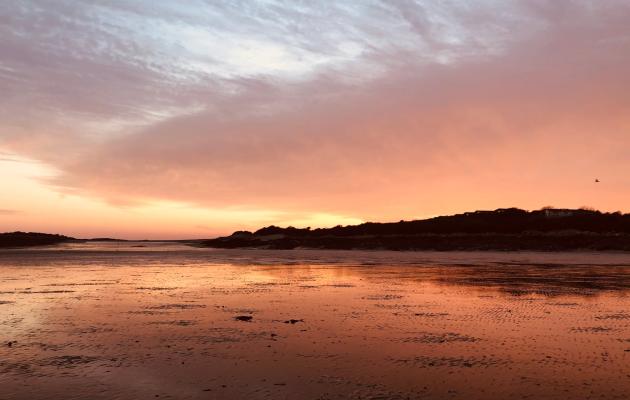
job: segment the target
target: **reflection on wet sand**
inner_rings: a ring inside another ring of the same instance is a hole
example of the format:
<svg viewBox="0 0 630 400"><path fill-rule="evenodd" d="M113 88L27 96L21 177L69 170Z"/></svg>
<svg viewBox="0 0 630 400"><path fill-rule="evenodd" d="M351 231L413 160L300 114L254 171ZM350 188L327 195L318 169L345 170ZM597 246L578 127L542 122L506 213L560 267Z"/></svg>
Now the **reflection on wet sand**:
<svg viewBox="0 0 630 400"><path fill-rule="evenodd" d="M118 252L92 250L0 252L0 398L15 399L75 398L270 399L284 398L325 399L348 398L358 399L457 398L465 399L546 398L626 398L630 390L630 261L625 254L447 253L340 252L295 251L285 252L187 250Z"/></svg>

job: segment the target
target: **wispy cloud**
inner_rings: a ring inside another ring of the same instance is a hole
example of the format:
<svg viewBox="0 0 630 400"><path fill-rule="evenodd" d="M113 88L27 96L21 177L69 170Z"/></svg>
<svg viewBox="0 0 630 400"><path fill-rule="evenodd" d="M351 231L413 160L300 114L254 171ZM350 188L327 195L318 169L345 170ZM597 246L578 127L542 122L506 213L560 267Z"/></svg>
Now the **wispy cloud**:
<svg viewBox="0 0 630 400"><path fill-rule="evenodd" d="M21 213L20 211L16 210L4 209L0 209L0 215L13 215Z"/></svg>
<svg viewBox="0 0 630 400"><path fill-rule="evenodd" d="M15 154L0 151L0 162L24 163L35 163L38 161L26 159Z"/></svg>

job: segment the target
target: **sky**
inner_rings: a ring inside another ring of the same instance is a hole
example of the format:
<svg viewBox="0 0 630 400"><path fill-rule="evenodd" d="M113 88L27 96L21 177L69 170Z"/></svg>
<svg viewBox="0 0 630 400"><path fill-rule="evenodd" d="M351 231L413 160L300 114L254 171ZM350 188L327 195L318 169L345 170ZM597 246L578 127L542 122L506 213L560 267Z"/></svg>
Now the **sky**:
<svg viewBox="0 0 630 400"><path fill-rule="evenodd" d="M203 238L269 225L322 227L373 221L394 221L512 206L529 209L548 206L630 212L630 2L626 0L559 1L461 0L316 1L280 0L204 1L134 0L120 1L8 0L0 2L0 231L44 231L83 237L164 238Z"/></svg>

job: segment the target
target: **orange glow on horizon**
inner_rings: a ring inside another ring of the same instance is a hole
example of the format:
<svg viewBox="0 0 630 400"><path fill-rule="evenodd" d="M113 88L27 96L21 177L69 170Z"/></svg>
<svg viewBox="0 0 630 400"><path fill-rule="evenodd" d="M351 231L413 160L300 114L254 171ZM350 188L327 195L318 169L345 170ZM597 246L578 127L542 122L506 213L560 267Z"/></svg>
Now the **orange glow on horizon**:
<svg viewBox="0 0 630 400"><path fill-rule="evenodd" d="M152 4L151 14L114 5L35 6L29 3L8 10L0 44L0 88L4 99L0 107L0 231L52 231L78 237L169 238L211 237L270 225L323 227L373 221L399 221L485 209L516 207L532 210L551 205L563 208L591 207L604 211L630 212L630 94L628 90L630 5L614 1L519 4L491 1L481 4L421 2L334 4L324 13L319 5L247 4L243 19L223 4L178 4L176 19L168 3Z"/></svg>

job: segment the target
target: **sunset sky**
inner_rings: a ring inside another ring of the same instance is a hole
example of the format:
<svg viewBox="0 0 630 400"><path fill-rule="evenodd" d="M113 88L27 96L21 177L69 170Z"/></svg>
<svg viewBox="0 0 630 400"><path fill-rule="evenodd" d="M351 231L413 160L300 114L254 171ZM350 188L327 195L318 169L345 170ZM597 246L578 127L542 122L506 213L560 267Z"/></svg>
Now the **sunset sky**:
<svg viewBox="0 0 630 400"><path fill-rule="evenodd" d="M78 237L112 236L127 238L200 238L268 225L329 226L370 221L392 221L511 206L533 209L548 205L573 208L588 206L604 210L630 212L630 2L626 0L558 1L453 0L325 1L167 1L143 0L116 1L8 0L0 2L0 231L22 230L61 233Z"/></svg>

